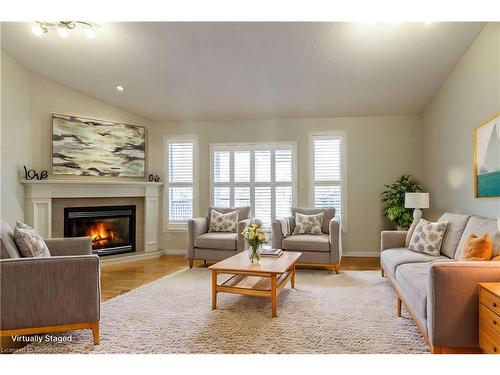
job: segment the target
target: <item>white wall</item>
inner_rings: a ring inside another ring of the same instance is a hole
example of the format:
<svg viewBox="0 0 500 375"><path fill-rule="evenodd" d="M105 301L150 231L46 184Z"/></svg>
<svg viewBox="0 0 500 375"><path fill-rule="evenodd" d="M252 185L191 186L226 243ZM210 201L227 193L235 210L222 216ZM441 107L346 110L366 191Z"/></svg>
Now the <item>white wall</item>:
<svg viewBox="0 0 500 375"><path fill-rule="evenodd" d="M490 23L482 31L438 92L434 96L422 115L422 168L424 183L431 195L431 204L430 217L435 217L445 211L474 214L486 217L495 218L500 212L500 199L477 199L473 197L474 185L473 172L474 128L500 110L500 23Z"/></svg>
<svg viewBox="0 0 500 375"><path fill-rule="evenodd" d="M1 175L2 197L1 217L12 225L17 220L23 220L24 195L22 186L18 181L23 164L38 171L44 169L50 171L51 159L51 113L53 112L135 124L148 127L148 138L151 124L149 120L114 106L31 73L2 50L1 59L2 80L1 84L2 96L1 101L2 113L1 117L2 127L1 147L2 165ZM147 149L149 162L151 154Z"/></svg>
<svg viewBox="0 0 500 375"><path fill-rule="evenodd" d="M160 124L155 124L152 130L151 142L153 153L151 171L165 177L163 161L163 142L165 136L195 134L199 135L199 167L200 203L199 212L205 214L210 201L209 181L209 144L214 143L278 141L297 141L298 205L308 206L308 131L346 130L348 140L348 232L344 238L345 253L370 255L370 252L378 252L379 246L380 230L391 226L383 218L380 194L384 185L392 182L403 174L420 175L420 115L398 116L292 119L258 120L253 121L199 122ZM164 248L174 250L186 250L186 233L165 232L161 242Z"/></svg>

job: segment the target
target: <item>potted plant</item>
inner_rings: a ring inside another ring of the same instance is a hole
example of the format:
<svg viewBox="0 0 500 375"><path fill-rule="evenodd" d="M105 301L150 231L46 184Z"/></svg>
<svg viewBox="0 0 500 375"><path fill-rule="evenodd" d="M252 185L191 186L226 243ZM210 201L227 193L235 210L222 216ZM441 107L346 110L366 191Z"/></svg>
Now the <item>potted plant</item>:
<svg viewBox="0 0 500 375"><path fill-rule="evenodd" d="M242 234L246 242L250 245L249 254L249 258L252 263L258 263L260 259L260 254L259 249L265 242L265 234L262 228L262 223L256 219L254 223L245 228L242 232Z"/></svg>
<svg viewBox="0 0 500 375"><path fill-rule="evenodd" d="M422 192L423 190L422 186L411 180L410 175L404 175L391 185L385 185L385 189L381 194L384 205L384 214L388 219L397 225L398 229L408 229L413 221L412 210L405 207L405 193L410 192Z"/></svg>

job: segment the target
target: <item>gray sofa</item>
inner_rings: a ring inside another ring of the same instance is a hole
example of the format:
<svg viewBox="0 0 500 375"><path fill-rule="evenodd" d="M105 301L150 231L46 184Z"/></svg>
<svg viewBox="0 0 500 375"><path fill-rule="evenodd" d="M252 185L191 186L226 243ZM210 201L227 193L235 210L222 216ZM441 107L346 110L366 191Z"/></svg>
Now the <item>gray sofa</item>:
<svg viewBox="0 0 500 375"><path fill-rule="evenodd" d="M245 206L241 207L209 207L208 213L207 217L199 217L188 220L188 251L189 267L192 268L194 260L213 261L217 261L222 260L248 249L248 245L245 241L241 233L245 228L251 224L250 214L251 210L251 206ZM235 210L239 210L239 219L236 232L208 232L210 219L211 209L221 213L227 213Z"/></svg>
<svg viewBox="0 0 500 375"><path fill-rule="evenodd" d="M15 243L12 231L8 224L1 220L0 297L0 336L6 336L45 333L91 328L95 345L99 344L100 292L99 256L92 255L91 242L89 237L54 239L45 240L52 257L44 258L22 257Z"/></svg>
<svg viewBox="0 0 500 375"><path fill-rule="evenodd" d="M500 282L500 262L492 261L459 261L460 252L471 234L481 235L488 232L494 243L494 252L500 252L500 236L497 226L497 221L473 216L445 213L438 221L449 221L443 241L440 256L435 257L409 250L405 246L406 231L382 231L381 236L381 260L382 274L390 280L397 292L397 315L401 316L401 303L405 306L431 348L432 353L470 353L479 352L478 328L479 324L478 300L479 282Z"/></svg>
<svg viewBox="0 0 500 375"><path fill-rule="evenodd" d="M292 207L290 221L292 225L289 232L293 233L296 213L300 213L306 215L312 215L324 212L324 217L322 227L323 234L319 235L297 235L291 234L286 237L283 233L280 220L274 220L272 224L272 247L292 251L299 251L303 253L297 262L303 264L326 265L331 266L338 274L340 270L340 263L342 256L342 249L341 228L340 219L335 216L335 208L302 208Z"/></svg>

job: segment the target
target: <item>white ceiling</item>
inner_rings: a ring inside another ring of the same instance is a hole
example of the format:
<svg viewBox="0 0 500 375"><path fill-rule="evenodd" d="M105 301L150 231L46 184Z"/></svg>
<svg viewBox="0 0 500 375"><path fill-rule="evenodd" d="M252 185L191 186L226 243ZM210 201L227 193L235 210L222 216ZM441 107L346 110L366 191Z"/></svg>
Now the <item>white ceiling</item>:
<svg viewBox="0 0 500 375"><path fill-rule="evenodd" d="M145 23L103 23L94 40L89 40L81 33L74 32L65 40L54 32L43 37L32 35L30 23L2 23L2 48L33 72L156 121L217 120L420 113L483 27L484 23L382 24L334 23L182 23L149 22ZM119 94L114 87L119 84L127 89Z"/></svg>

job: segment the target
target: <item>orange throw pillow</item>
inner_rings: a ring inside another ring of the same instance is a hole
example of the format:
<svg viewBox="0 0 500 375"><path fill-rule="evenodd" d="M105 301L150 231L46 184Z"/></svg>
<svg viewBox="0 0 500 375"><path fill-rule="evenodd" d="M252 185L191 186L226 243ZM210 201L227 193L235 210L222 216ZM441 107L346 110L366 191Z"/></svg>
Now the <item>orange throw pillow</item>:
<svg viewBox="0 0 500 375"><path fill-rule="evenodd" d="M488 233L478 238L475 234L471 234L468 239L464 249L463 248L461 259L464 260L478 260L489 261L491 258L493 249L493 245Z"/></svg>

